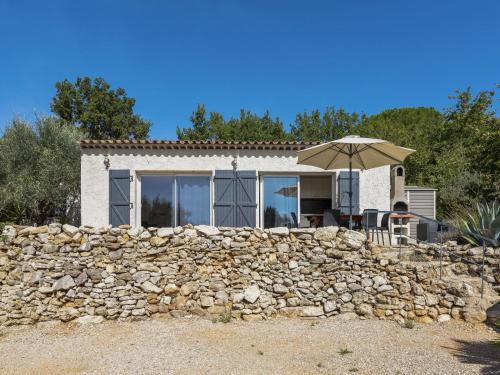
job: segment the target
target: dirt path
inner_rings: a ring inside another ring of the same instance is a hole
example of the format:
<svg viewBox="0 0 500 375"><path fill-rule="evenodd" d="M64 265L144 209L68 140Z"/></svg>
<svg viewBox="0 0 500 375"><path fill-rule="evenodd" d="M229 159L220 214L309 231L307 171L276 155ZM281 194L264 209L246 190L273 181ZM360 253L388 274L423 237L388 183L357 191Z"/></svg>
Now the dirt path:
<svg viewBox="0 0 500 375"><path fill-rule="evenodd" d="M496 337L494 332L481 325L473 326L458 322L450 322L445 324L419 325L412 329L401 328L394 323L374 320L341 322L328 320L315 321L277 319L265 322L232 322L228 324L214 323L206 320L186 318L123 323L107 322L97 325L78 326L69 324L47 323L33 327L13 327L0 332L0 374L232 374L472 374L500 374L500 347L488 341Z"/></svg>

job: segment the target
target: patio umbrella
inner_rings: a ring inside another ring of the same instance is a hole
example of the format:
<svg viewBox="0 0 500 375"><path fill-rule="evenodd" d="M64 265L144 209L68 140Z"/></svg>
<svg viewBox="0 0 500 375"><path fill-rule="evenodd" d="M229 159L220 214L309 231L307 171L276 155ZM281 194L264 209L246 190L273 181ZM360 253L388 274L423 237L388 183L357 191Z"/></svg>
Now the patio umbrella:
<svg viewBox="0 0 500 375"><path fill-rule="evenodd" d="M416 150L397 146L387 141L379 139L367 138L352 135L305 149L298 152L298 159L297 164L303 164L317 167L327 170L349 168L349 226L352 230L352 168L364 170L392 164L399 164L403 162L406 157Z"/></svg>
<svg viewBox="0 0 500 375"><path fill-rule="evenodd" d="M297 186L290 186L288 187L284 187L273 193L278 194L287 197L297 197Z"/></svg>

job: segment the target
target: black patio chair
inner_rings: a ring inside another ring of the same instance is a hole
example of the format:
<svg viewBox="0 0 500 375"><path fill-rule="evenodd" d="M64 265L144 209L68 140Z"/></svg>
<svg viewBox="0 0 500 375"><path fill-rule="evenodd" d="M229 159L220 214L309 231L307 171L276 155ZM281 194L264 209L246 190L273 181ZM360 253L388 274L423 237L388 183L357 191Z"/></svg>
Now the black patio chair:
<svg viewBox="0 0 500 375"><path fill-rule="evenodd" d="M373 238L375 232L376 233L377 239L377 243L379 243L378 230L378 209L366 209L363 211L362 218L362 226L365 230L367 234L367 238L368 236L370 229L372 233L371 238L373 242Z"/></svg>
<svg viewBox="0 0 500 375"><path fill-rule="evenodd" d="M323 212L323 226L340 226L340 210L336 209L325 209Z"/></svg>
<svg viewBox="0 0 500 375"><path fill-rule="evenodd" d="M385 246L384 239L384 230L387 231L389 240L389 245L391 245L392 244L390 228L389 227L390 213L384 213L381 219L381 225L377 227L377 230L381 232L382 240L383 245Z"/></svg>

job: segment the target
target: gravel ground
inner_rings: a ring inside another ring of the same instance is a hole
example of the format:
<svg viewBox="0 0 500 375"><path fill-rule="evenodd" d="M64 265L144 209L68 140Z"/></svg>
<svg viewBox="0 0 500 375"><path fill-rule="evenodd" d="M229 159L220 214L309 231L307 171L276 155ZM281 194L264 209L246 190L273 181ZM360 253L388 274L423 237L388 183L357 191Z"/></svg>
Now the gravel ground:
<svg viewBox="0 0 500 375"><path fill-rule="evenodd" d="M355 321L276 319L264 322L231 322L226 324L195 318L159 319L137 322L107 322L96 325L78 326L74 324L46 323L31 327L11 327L0 332L0 374L259 374L490 374L500 374L500 346L492 344L490 340L498 337L493 331L482 325L473 326L460 322L451 322L443 324L417 325L413 329L403 328L391 322L375 320ZM350 353L340 354L344 348Z"/></svg>

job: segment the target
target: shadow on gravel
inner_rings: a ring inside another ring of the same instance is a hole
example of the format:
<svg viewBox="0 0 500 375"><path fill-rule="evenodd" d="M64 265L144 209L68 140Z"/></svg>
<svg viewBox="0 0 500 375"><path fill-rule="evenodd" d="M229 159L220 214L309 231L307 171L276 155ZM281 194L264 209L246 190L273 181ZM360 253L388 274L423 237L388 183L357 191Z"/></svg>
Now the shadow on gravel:
<svg viewBox="0 0 500 375"><path fill-rule="evenodd" d="M500 374L500 338L495 341L487 341L469 342L461 340L455 340L458 348L451 349L455 352L453 353L462 363L471 364L479 364L485 366L482 370L481 373L485 375L496 375Z"/></svg>

